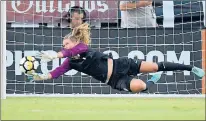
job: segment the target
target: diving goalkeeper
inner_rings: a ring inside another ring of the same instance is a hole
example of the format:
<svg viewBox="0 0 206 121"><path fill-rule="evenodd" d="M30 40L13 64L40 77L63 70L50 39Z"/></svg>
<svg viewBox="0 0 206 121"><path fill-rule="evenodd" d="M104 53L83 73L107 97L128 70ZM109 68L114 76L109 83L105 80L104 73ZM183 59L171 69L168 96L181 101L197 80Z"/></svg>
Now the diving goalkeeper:
<svg viewBox="0 0 206 121"><path fill-rule="evenodd" d="M62 65L61 65L54 70L49 73L42 74L38 73L34 73L27 78L34 81L41 80L55 79L72 69L82 72L89 75L98 80L110 86L114 89L127 91L134 92L134 93L146 91L151 86L159 80L161 76L160 74L153 75L150 79L145 82L141 80L134 77L139 73L148 73L161 71L165 71L186 70L192 72L201 78L203 77L205 73L204 70L194 66L175 63L169 62L160 62L156 63L137 60L137 61L125 57L117 59L114 59L108 55L102 53L91 49L88 46L90 42L90 30L89 25L85 23L74 29L71 34L64 37L63 42L63 49L54 56L50 55L44 51L38 54L36 57L41 59L47 62L57 58L66 58Z"/></svg>

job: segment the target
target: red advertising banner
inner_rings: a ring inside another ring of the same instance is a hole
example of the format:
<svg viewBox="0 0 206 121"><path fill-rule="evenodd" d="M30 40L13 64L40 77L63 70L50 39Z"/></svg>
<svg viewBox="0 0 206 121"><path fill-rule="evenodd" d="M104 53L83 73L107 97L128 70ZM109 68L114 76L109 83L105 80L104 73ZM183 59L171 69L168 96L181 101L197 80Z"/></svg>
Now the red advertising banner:
<svg viewBox="0 0 206 121"><path fill-rule="evenodd" d="M77 5L82 7L86 9L87 14L87 18L91 20L100 20L103 22L112 22L117 20L118 14L118 2L114 0L94 1L83 1L75 0L77 1L63 0L41 0L43 1L37 0L23 0L19 1L7 1L7 22L11 23L15 22L20 23L51 23L60 22L61 18L66 14L70 7L70 6L74 6Z"/></svg>

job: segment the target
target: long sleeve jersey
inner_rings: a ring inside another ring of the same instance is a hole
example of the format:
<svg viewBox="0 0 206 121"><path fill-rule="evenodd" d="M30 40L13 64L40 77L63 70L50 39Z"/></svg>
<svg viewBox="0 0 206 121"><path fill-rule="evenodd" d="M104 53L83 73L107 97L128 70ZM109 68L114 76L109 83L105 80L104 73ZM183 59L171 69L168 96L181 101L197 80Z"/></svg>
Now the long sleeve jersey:
<svg viewBox="0 0 206 121"><path fill-rule="evenodd" d="M62 49L61 51L63 55L64 58L66 58L65 60L61 65L51 72L50 73L52 76L52 78L57 78L61 75L62 75L71 69L70 67L69 60L70 62L70 57L77 56L79 54L81 54L87 51L88 50L88 46L82 43L80 43L71 49Z"/></svg>
<svg viewBox="0 0 206 121"><path fill-rule="evenodd" d="M106 78L108 69L107 60L109 56L100 52L89 49L88 46L82 43L80 43L73 48L71 49L62 49L61 52L62 52L64 57L66 57L65 61L61 65L51 72L50 73L52 76L52 78L57 78L62 75L68 71L72 69L74 69L80 72L82 72L91 76L100 81L105 82L107 77ZM76 59L72 57L76 56L79 55Z"/></svg>

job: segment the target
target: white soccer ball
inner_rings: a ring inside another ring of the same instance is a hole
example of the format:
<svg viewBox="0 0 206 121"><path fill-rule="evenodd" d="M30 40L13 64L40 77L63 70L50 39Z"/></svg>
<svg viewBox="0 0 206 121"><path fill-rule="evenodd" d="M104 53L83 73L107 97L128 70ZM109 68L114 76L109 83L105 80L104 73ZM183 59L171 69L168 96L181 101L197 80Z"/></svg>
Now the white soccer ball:
<svg viewBox="0 0 206 121"><path fill-rule="evenodd" d="M23 57L20 61L20 68L21 72L25 73L26 74L30 74L35 73L35 72L39 65L39 63L34 57L30 56L27 56Z"/></svg>

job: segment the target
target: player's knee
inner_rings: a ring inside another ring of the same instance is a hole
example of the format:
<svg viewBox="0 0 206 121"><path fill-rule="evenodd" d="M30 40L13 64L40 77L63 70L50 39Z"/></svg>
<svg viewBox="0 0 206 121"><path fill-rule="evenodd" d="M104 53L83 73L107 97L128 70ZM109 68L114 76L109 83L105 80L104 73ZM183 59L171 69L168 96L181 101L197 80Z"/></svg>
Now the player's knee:
<svg viewBox="0 0 206 121"><path fill-rule="evenodd" d="M130 84L130 90L133 92L137 93L143 91L141 90L145 90L146 86L146 84L141 80L137 79L133 79Z"/></svg>

